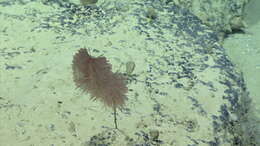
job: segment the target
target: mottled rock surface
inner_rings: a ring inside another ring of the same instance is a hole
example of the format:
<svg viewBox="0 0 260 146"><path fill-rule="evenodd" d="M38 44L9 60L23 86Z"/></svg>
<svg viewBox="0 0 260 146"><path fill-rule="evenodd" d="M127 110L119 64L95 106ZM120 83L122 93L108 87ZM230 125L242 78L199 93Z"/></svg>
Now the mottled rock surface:
<svg viewBox="0 0 260 146"><path fill-rule="evenodd" d="M189 11L177 5L168 5L164 2L154 1L99 1L96 6L82 6L68 2L44 0L40 1L0 1L0 21L1 25L0 44L0 66L1 70L0 91L0 123L0 141L12 145L103 145L125 146L142 145L172 145L176 146L195 145L229 146L242 144L244 140L239 132L241 128L238 121L246 109L240 105L241 100L246 101L247 96L242 75L238 73L225 54L224 49L218 42L217 34L205 25ZM93 56L105 56L113 66L113 72L124 72L128 61L134 62L134 70L126 73L128 90L126 105L118 113L118 130L113 129L113 117L112 110L108 109L98 102L90 101L87 94L82 94L76 89L72 79L71 63L73 54L81 47L86 47ZM158 131L159 136L155 139L150 135L151 131Z"/></svg>

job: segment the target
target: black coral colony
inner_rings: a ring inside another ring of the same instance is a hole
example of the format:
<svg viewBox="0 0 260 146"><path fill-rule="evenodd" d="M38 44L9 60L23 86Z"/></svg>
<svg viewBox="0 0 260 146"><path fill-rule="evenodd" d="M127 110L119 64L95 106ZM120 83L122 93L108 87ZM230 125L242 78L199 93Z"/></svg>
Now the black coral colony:
<svg viewBox="0 0 260 146"><path fill-rule="evenodd" d="M117 128L116 117L116 108L123 106L125 102L126 97L125 96L128 90L125 83L125 78L119 73L115 73L111 72L112 66L107 60L105 57L91 57L85 48L82 48L74 55L73 60L72 68L73 70L73 75L74 81L77 87L81 89L85 92L90 94L92 99L96 100L97 99L101 101L106 105L114 109L115 121L114 120L116 129Z"/></svg>

